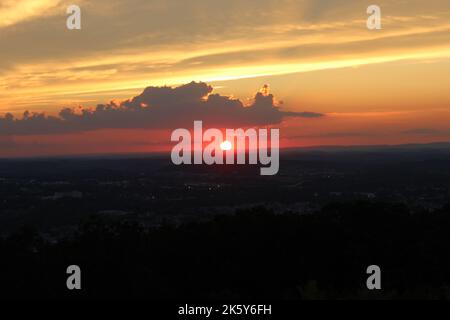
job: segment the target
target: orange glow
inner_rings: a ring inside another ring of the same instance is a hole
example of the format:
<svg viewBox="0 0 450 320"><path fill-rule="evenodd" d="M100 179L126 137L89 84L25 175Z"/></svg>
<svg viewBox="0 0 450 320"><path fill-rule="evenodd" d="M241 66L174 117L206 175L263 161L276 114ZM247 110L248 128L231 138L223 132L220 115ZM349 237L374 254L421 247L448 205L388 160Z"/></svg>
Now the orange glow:
<svg viewBox="0 0 450 320"><path fill-rule="evenodd" d="M234 97L249 106L256 91L267 83L279 107L285 112L310 112L324 114L321 118L301 117L285 117L272 125L280 130L280 147L327 145L422 143L450 140L450 22L450 2L446 0L433 0L433 6L425 6L419 1L383 0L383 29L375 32L366 29L366 9L347 2L338 3L331 1L311 17L314 0L288 1L281 7L273 0L273 5L261 6L248 1L236 1L227 11L217 2L193 3L180 12L164 2L157 6L138 0L140 10L133 10L126 1L115 1L114 7L107 1L84 0L82 5L91 16L80 32L68 32L64 23L65 2L58 0L4 0L0 6L0 118L9 112L20 118L25 110L57 116L61 109L81 107L93 109L114 99L119 103L138 95L148 86L174 86L195 81L206 82L214 87L214 93ZM0 136L0 156L170 151L170 130L140 130L130 124L126 130L105 129L71 134ZM213 23L203 16L204 12L233 22L229 28L221 28L222 23ZM244 152L234 141L224 141L216 150ZM157 19L145 19L153 15L168 23L162 29Z"/></svg>

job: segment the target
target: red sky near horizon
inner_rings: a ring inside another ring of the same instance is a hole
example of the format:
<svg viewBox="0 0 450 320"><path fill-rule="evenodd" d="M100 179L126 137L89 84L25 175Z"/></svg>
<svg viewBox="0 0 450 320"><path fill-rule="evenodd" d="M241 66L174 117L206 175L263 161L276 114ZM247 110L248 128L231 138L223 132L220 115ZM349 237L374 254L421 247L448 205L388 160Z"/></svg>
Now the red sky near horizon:
<svg viewBox="0 0 450 320"><path fill-rule="evenodd" d="M186 3L174 0L160 1L131 0L127 1L88 0L78 1L82 12L82 29L69 31L66 27L66 9L71 1L57 0L7 0L0 8L0 157L168 151L170 147L170 128L144 129L139 126L122 129L102 127L74 132L38 133L27 134L6 130L4 120L8 113L20 120L26 110L57 117L62 108L95 108L112 100L118 103L139 95L147 86L178 86L194 81L204 81L215 88L211 93L239 100L245 106L252 105L255 93L268 83L277 107L287 113L309 112L324 115L320 117L299 117L283 116L281 122L266 124L279 128L281 148L326 145L365 145L419 143L450 141L450 10L449 0L407 1L381 0L377 3L382 9L382 30L368 30L366 9L373 1L263 0L257 2L232 0L226 2L197 0Z"/></svg>

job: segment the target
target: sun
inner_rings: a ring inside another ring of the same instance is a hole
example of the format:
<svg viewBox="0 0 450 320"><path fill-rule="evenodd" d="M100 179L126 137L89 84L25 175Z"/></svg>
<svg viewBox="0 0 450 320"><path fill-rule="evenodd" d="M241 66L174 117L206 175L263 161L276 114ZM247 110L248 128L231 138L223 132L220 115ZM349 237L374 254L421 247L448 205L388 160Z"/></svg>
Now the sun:
<svg viewBox="0 0 450 320"><path fill-rule="evenodd" d="M230 141L224 140L226 141L224 141L220 144L220 148L224 151L228 151L232 149L232 145Z"/></svg>

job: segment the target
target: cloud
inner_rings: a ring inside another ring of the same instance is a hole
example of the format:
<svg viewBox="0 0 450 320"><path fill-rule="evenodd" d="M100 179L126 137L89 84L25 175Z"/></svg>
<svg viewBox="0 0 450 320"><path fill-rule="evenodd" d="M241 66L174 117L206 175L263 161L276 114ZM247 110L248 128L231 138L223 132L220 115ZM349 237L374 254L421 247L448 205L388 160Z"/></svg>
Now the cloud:
<svg viewBox="0 0 450 320"><path fill-rule="evenodd" d="M76 95L90 93L97 95L119 88L142 88L151 77L154 85L184 83L191 80L218 81L342 68L403 60L426 61L433 59L447 59L449 55L449 0L431 0L433 5L424 6L422 0L399 1L385 0L378 4L389 9L383 17L383 32L367 32L365 5L355 0L301 0L224 1L134 0L76 0L82 9L83 29L79 32L68 31L65 25L67 1L61 0L55 8L49 7L54 0L0 0L0 24L15 16L14 27L0 29L0 110L24 110L23 104L15 104L14 97L25 95L31 99L44 94L49 98L61 101L71 94ZM32 1L47 9L25 12L29 6L23 4ZM1 15L3 3L10 4L3 10L5 19Z"/></svg>
<svg viewBox="0 0 450 320"><path fill-rule="evenodd" d="M59 4L60 0L39 0L41 1L33 0L3 0L0 4L0 27L6 27L47 13L49 9L53 9Z"/></svg>
<svg viewBox="0 0 450 320"><path fill-rule="evenodd" d="M94 109L80 107L76 109L65 108L60 111L58 116L50 116L43 113L31 113L26 111L20 119L8 113L0 121L0 135L27 135L60 134L89 131L103 129L172 129L182 127L191 127L194 120L202 120L205 126L214 127L241 127L278 124L286 117L294 117L313 118L322 117L322 114L311 112L284 112L277 106L273 95L268 93L268 86L264 87L262 91L256 94L251 105L247 107L238 99L214 93L211 86L202 82L193 82L175 88L169 87L148 87L139 95L119 103L113 101L107 104L100 104Z"/></svg>
<svg viewBox="0 0 450 320"><path fill-rule="evenodd" d="M400 132L403 134L411 135L428 136L446 136L450 135L450 131L446 130L441 130L429 128L417 128L413 129Z"/></svg>
<svg viewBox="0 0 450 320"><path fill-rule="evenodd" d="M356 131L342 131L340 132L324 132L313 134L308 134L298 135L287 137L287 139L294 140L298 139L311 138L335 138L356 137L363 137L363 138L379 136L381 135L380 133L372 132L364 131L366 132Z"/></svg>

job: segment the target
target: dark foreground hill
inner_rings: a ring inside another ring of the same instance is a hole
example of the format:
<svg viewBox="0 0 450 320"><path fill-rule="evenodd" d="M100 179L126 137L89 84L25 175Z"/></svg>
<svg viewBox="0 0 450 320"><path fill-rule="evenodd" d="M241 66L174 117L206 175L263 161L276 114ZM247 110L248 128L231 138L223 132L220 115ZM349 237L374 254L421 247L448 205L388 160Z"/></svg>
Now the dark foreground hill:
<svg viewBox="0 0 450 320"><path fill-rule="evenodd" d="M93 217L81 224L75 235L56 243L47 243L29 228L0 241L0 284L1 296L11 298L107 298L192 299L198 298L217 299L267 298L276 299L419 298L450 299L450 207L428 212L411 214L406 206L381 203L359 202L328 205L315 214L301 215L293 213L275 214L261 207L239 212L234 215L216 216L212 221L189 223L178 226L169 225L151 229L144 228L132 222L109 222ZM82 290L77 292L66 290L66 267L73 264L80 265L82 272ZM380 265L382 273L382 290L374 292L366 289L366 267L373 264Z"/></svg>

